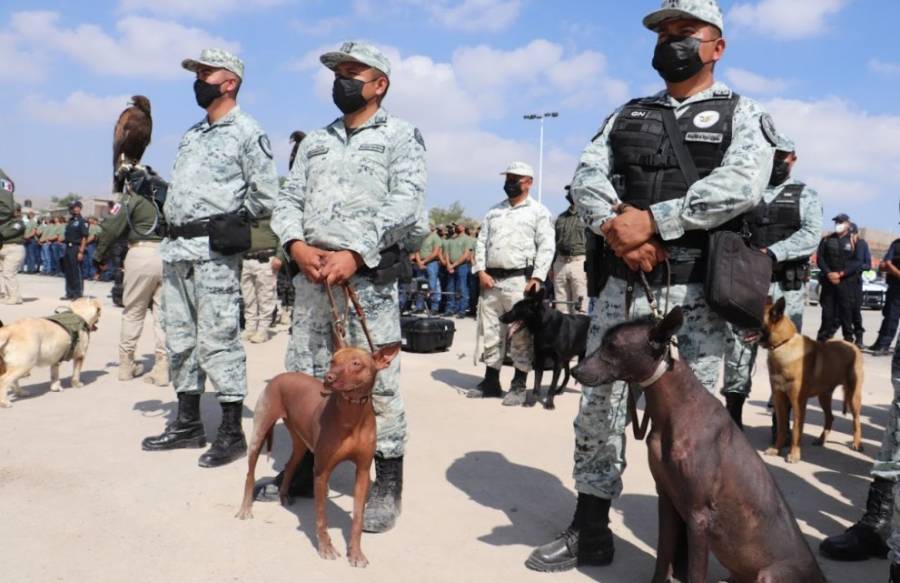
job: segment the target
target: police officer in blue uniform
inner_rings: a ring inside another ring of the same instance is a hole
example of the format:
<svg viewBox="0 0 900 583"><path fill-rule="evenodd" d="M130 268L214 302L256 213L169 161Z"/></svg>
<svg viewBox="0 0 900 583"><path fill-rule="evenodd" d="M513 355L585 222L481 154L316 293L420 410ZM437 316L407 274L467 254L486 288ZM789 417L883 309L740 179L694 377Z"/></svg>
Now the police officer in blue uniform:
<svg viewBox="0 0 900 583"><path fill-rule="evenodd" d="M89 223L81 216L82 204L79 200L69 204L71 216L64 233L65 254L62 261L65 280L65 296L60 299L67 300L74 300L83 296L83 279L81 269L81 264L84 258L84 254L89 234Z"/></svg>
<svg viewBox="0 0 900 583"><path fill-rule="evenodd" d="M841 327L844 340L853 343L854 339L853 309L856 299L856 288L859 284L862 263L861 250L854 246L850 230L851 222L849 216L843 213L833 218L835 229L834 233L823 239L819 246L817 254L817 264L820 269L822 318L821 325L817 337L817 341L828 341Z"/></svg>

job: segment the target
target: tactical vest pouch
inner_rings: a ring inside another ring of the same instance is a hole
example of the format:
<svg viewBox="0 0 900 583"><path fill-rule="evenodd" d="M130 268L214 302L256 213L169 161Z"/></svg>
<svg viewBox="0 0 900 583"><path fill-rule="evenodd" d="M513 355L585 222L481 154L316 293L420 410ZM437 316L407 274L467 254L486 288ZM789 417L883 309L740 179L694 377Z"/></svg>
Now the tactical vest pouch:
<svg viewBox="0 0 900 583"><path fill-rule="evenodd" d="M411 281L411 264L404 265L402 258L403 253L398 245L394 245L381 251L381 257L378 265L374 268L369 268L364 266L357 271L360 275L367 278L377 285L386 285L397 281L403 278L409 278Z"/></svg>
<svg viewBox="0 0 900 583"><path fill-rule="evenodd" d="M767 255L750 247L740 233L727 231L719 231L711 234L708 256L707 271L704 293L709 307L730 323L743 328L757 328L762 325L765 306L772 277L773 260Z"/></svg>
<svg viewBox="0 0 900 583"><path fill-rule="evenodd" d="M273 251L280 245L277 237L271 229L271 218L267 217L251 220L251 244L248 252Z"/></svg>
<svg viewBox="0 0 900 583"><path fill-rule="evenodd" d="M216 215L209 217L207 226L209 239L210 249L223 255L232 255L244 252L251 248L251 222L247 212L242 209L235 212Z"/></svg>
<svg viewBox="0 0 900 583"><path fill-rule="evenodd" d="M610 274L609 264L605 255L605 242L603 238L589 230L586 230L585 247L586 248L585 269L587 281L587 293L589 298L597 298L605 287L608 281Z"/></svg>

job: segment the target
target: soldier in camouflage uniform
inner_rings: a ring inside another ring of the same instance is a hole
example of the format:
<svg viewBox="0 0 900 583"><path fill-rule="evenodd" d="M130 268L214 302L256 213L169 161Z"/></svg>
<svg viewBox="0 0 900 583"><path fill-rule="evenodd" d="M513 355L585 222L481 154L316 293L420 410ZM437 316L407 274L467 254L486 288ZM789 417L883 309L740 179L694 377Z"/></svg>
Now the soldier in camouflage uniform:
<svg viewBox="0 0 900 583"><path fill-rule="evenodd" d="M203 49L199 60L186 59L181 66L197 75L194 87L197 102L208 114L187 131L179 146L164 211L168 225L166 238L162 240L164 326L170 373L179 401L178 416L163 434L143 440L144 450L165 450L184 447L203 447L206 442L198 405L208 376L222 406L222 421L214 444L199 458L200 467L213 467L228 463L246 454L246 442L241 424L243 400L247 392L245 353L239 337L240 255L224 255L211 250L208 234L208 217L245 209L253 218L269 214L279 184L268 138L257 122L238 107L236 99L244 73L243 61L221 49Z"/></svg>
<svg viewBox="0 0 900 583"><path fill-rule="evenodd" d="M747 217L752 244L767 253L774 262L773 279L769 292L774 302L782 296L786 301L786 313L792 320L798 331L802 331L803 313L806 302L806 283L809 278L809 258L816 250L820 240L823 214L818 192L789 175L797 159L794 142L779 134L771 179L760 204ZM758 345L756 341L748 341L747 331L729 325L726 343L723 392L728 410L736 424L742 428L742 410L744 402L750 393L752 368L756 358Z"/></svg>
<svg viewBox="0 0 900 583"><path fill-rule="evenodd" d="M121 203L116 205L100 231L93 261L102 267L114 251L114 244L123 237L127 239L128 251L124 261L123 308L120 334L118 379L124 382L143 374L143 366L134 360L134 353L141 335L146 315L150 311L155 343L155 360L153 369L145 379L147 383L165 386L169 381L169 365L162 326L163 313L161 307L163 267L159 248L164 225L160 210L152 199L151 180L162 181L142 165L120 167L120 175L127 176L128 187L122 195Z"/></svg>
<svg viewBox="0 0 900 583"><path fill-rule="evenodd" d="M375 344L384 345L400 341L397 269L402 247L416 249L429 230L424 205L426 179L425 144L418 129L386 112L380 105L390 85L390 63L376 47L348 41L338 51L323 54L320 61L335 73L333 93L335 103L344 115L322 129L310 133L301 143L290 175L281 190L272 221L273 229L302 273L295 278L296 296L291 340L286 357L286 368L321 378L328 369L332 350L331 313L323 284L351 283L359 295ZM392 528L400 511L403 458L407 436L405 412L399 389L399 358L378 375L372 392L377 424L376 479L366 504L363 527L367 532L382 532ZM348 332L349 345L367 346L358 320L352 319ZM298 471L299 479L308 479L308 473ZM336 294L341 305L344 296Z"/></svg>
<svg viewBox="0 0 900 583"><path fill-rule="evenodd" d="M522 162L513 162L506 168L504 190L508 199L491 208L485 216L476 245L473 271L478 278L482 289L479 305L479 330L483 337L482 359L486 366L485 376L478 386L467 393L468 398L486 398L503 396L499 375L506 353L507 326L498 319L529 293L537 291L545 280L550 269L555 249L555 238L551 214L545 206L530 197L529 193L533 182L533 168ZM530 333L522 327L509 341L508 351L516 370L508 392L503 398L502 405L518 406L526 403L526 377L533 365L533 341Z"/></svg>
<svg viewBox="0 0 900 583"><path fill-rule="evenodd" d="M651 97L633 101L613 113L583 153L570 190L585 224L603 238L606 250L600 262L609 276L594 306L587 350L594 351L608 328L623 319L648 315L651 310L638 282L633 298L626 298L627 288L635 282L637 269L643 270L659 295L661 305L681 305L685 312L685 324L678 336L680 353L710 392L714 391L724 351L725 322L708 308L703 293L706 235L711 228L739 229L742 223L732 221L758 204L770 179L776 138L771 119L756 102L733 94L724 84L714 82L713 67L725 51L722 13L715 0L664 0L661 9L646 16L644 25L658 34L653 64L665 81L667 89ZM606 565L613 560L614 544L608 524L611 499L620 496L625 462L625 428L627 416L627 385L618 383L584 388L575 424L575 483L578 499L573 522L558 538L534 551L525 564L538 571L562 571L581 565ZM679 165L665 126L667 118L696 166L701 180L690 185ZM672 288L664 290L670 274ZM663 263L668 256L671 270Z"/></svg>

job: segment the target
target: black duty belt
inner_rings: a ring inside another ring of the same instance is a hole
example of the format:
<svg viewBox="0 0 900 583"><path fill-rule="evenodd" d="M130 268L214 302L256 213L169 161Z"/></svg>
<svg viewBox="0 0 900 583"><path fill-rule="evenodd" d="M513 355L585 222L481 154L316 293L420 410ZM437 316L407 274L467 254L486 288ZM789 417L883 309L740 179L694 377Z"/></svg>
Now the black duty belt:
<svg viewBox="0 0 900 583"><path fill-rule="evenodd" d="M167 230L167 234L170 239L182 238L187 239L203 237L208 236L208 219L204 219L187 223L183 225L168 225Z"/></svg>
<svg viewBox="0 0 900 583"><path fill-rule="evenodd" d="M276 255L276 250L268 250L266 251L262 251L244 254L244 260L254 260L258 261L262 263L268 263L272 257Z"/></svg>
<svg viewBox="0 0 900 583"><path fill-rule="evenodd" d="M669 262L669 268L665 263L657 265L651 272L645 274L649 284L655 286L670 284L679 285L691 283L703 283L706 278L706 263L705 259L685 262ZM616 257L611 263L611 276L623 280L630 280L637 275L637 271L632 271L625 262Z"/></svg>
<svg viewBox="0 0 900 583"><path fill-rule="evenodd" d="M494 268L487 268L485 271L493 278L507 278L512 277L525 276L528 271L527 268L512 269Z"/></svg>

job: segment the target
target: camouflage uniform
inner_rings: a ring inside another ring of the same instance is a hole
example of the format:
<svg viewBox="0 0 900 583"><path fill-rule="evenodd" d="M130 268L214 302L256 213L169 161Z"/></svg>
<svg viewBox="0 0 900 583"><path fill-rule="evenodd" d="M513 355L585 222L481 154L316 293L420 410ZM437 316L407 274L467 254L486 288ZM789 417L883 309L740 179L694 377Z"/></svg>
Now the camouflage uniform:
<svg viewBox="0 0 900 583"><path fill-rule="evenodd" d="M749 210L759 202L770 178L774 151L774 136L765 133L764 125L771 122L760 105L741 96L734 111L731 143L719 168L690 187L685 197L653 204L651 210L663 242L680 238L686 231L707 230L722 224ZM625 467L626 385L619 383L584 388L579 411L574 422L576 438L574 479L579 492L607 499L618 497L622 489L621 475ZM686 316L679 337L681 354L710 392L714 390L725 346L725 322L708 308L704 298L702 282L672 285L669 291L669 306L682 305ZM613 160L610 136L618 110L583 153L571 187L573 198L586 225L599 235L601 226L615 216L613 208L621 202L611 182ZM604 333L610 326L626 318L624 280L610 278L594 306L587 350L591 352L598 347ZM678 119L690 105L732 94L722 83L717 84L681 102L661 92L649 99L662 106L673 108ZM636 292L630 315L637 317L650 314L644 295ZM668 247L673 262L683 259L680 248ZM660 290L660 305L664 306L665 290Z"/></svg>
<svg viewBox="0 0 900 583"><path fill-rule="evenodd" d="M482 271L490 273L492 269L518 270L531 266L533 270L532 278L545 281L553 260L555 249L555 236L551 212L544 206L529 196L521 203L513 207L507 200L491 208L485 216L476 245L473 272L477 274ZM524 298L525 287L528 281L525 275L515 275L508 277L492 276L495 281L494 288L482 290L479 305L479 325L483 331L484 345L482 360L489 368L500 369L506 353L506 326L499 321L500 316L511 309L515 303ZM525 372L531 371L533 364L533 344L530 332L522 329L511 338L509 349L510 356L516 369Z"/></svg>
<svg viewBox="0 0 900 583"><path fill-rule="evenodd" d="M361 256L367 268L376 268L381 258L380 251L407 240L406 248L416 248L428 232L424 203L426 179L425 146L419 130L380 108L366 123L348 135L342 118L308 135L300 145L291 173L282 188L273 214L272 227L282 242L303 241L312 246L333 251L352 250ZM290 342L285 361L287 370L305 372L321 379L328 369L331 356L331 312L323 285L309 282L302 273L294 279L296 296ZM403 403L399 390L399 361L397 357L388 369L379 373L373 390L377 427L377 453L384 458L397 458L403 456L406 439L406 421ZM374 342L379 345L400 342L399 309L396 282L378 286L366 275L358 273L349 281L358 293ZM365 338L354 316L348 331L350 345L366 346Z"/></svg>
<svg viewBox="0 0 900 583"><path fill-rule="evenodd" d="M800 213L802 228L791 236L772 245L768 248L779 262L808 258L815 252L820 240L823 212L818 192L806 185L800 196ZM729 325L726 337L726 345L723 393L737 393L747 397L751 389L752 366L756 359L758 344L745 342L743 332ZM786 302L786 313L792 320L798 331L802 331L803 313L806 303L807 292L805 286L798 290L784 291L780 283L772 282L769 292L774 302L783 296ZM787 186L803 184L793 178L775 187L769 185L764 194L763 199L767 204L774 200Z"/></svg>
<svg viewBox="0 0 900 583"><path fill-rule="evenodd" d="M177 393L203 393L205 379L208 375L222 403L241 401L246 394L246 358L239 336L241 255L224 256L210 250L208 237L164 239L160 249L163 262L163 297L166 346L170 359L172 380ZM206 117L187 131L179 146L164 211L168 225L180 225L244 207L255 217L268 214L278 188L277 175L267 136L255 120L237 106L211 125Z"/></svg>
<svg viewBox="0 0 900 583"><path fill-rule="evenodd" d="M891 376L894 394L881 448L877 455L871 472L873 476L893 481L893 506L892 529L891 535L887 542L890 552L890 560L895 563L900 563L900 342L897 342L892 361Z"/></svg>

